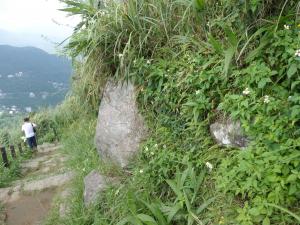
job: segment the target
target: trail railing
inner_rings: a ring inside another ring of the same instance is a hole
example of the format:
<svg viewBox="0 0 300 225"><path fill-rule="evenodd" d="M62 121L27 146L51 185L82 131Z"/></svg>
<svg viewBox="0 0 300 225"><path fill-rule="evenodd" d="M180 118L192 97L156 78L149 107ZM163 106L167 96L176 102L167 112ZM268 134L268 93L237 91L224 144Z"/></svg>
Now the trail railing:
<svg viewBox="0 0 300 225"><path fill-rule="evenodd" d="M19 152L17 155L16 150L16 149L14 145L9 145L9 148L11 156L11 160L18 160L16 159L24 153L22 145L22 143L20 143L17 145ZM0 148L3 164L5 167L9 167L10 165L9 159L6 147L5 146L1 146Z"/></svg>

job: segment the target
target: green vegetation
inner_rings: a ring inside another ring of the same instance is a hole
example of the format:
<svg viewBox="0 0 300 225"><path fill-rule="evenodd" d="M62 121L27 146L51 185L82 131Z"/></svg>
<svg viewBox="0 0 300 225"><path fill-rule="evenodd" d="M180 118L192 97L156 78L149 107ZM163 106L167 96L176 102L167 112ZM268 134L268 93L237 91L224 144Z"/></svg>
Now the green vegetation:
<svg viewBox="0 0 300 225"><path fill-rule="evenodd" d="M137 87L140 108L147 121L151 132L131 170L133 175L125 180L122 186L107 192L99 202L95 224L263 224L296 224L294 215L299 214L299 123L299 56L298 52L300 41L299 37L298 4L294 1L173 1L144 1L131 0L123 4L95 5L93 1L83 2L65 1L68 5L65 11L75 14L81 14L83 19L71 39L67 50L72 57L83 56L84 60L78 72L77 79L85 84L78 92L92 110L96 110L98 106L97 98L101 92L103 82L110 77L120 80L131 80ZM234 120L238 120L251 140L249 147L243 151L236 149L225 149L215 145L209 134L209 126L212 122L229 117ZM208 161L214 166L209 174L205 165Z"/></svg>
<svg viewBox="0 0 300 225"><path fill-rule="evenodd" d="M20 164L23 160L31 158L32 154L29 150L27 150L21 155L17 153L18 157L17 159L13 159L10 154L8 149L7 148L8 159L10 163L9 168L4 167L4 166L1 162L0 167L0 188L6 187L8 186L14 181L21 177L21 171Z"/></svg>
<svg viewBox="0 0 300 225"><path fill-rule="evenodd" d="M75 30L66 49L67 53L74 58L75 73L70 96L57 108L35 116L56 129L56 133L64 144L66 152L71 156L70 167L77 172L70 212L65 218L59 218L57 211L53 213L46 224L64 224L81 225L85 224L114 225L131 224L138 225L191 224L292 225L299 224L300 174L299 125L300 113L299 77L300 73L299 2L285 0L252 1L156 0L129 0L124 3L99 4L92 0L86 1L64 0L67 5L64 11L82 16L82 21ZM112 167L98 159L93 143L93 139L100 94L107 79L130 80L136 85L139 107L149 126L149 137L141 146L140 152L125 172ZM209 124L227 118L239 121L251 141L247 149L224 148L215 144L209 132ZM82 203L83 179L93 168L106 175L120 176L121 184L108 189L99 197L98 204L86 209ZM51 139L46 128L44 137Z"/></svg>

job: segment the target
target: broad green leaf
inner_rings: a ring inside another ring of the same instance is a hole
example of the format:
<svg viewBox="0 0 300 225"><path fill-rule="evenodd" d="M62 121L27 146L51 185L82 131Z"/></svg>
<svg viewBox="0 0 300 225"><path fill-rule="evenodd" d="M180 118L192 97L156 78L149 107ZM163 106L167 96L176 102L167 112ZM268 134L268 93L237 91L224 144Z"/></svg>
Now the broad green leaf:
<svg viewBox="0 0 300 225"><path fill-rule="evenodd" d="M292 184L289 188L289 195L294 195L297 191L298 190L296 184Z"/></svg>
<svg viewBox="0 0 300 225"><path fill-rule="evenodd" d="M240 99L241 96L239 95L230 95L230 98L234 100Z"/></svg>
<svg viewBox="0 0 300 225"><path fill-rule="evenodd" d="M143 225L141 222L132 216L129 216L123 219L119 222L115 225L121 225L132 224L139 225Z"/></svg>
<svg viewBox="0 0 300 225"><path fill-rule="evenodd" d="M69 12L73 14L81 14L81 9L76 7L71 7L69 8L59 9L60 11Z"/></svg>
<svg viewBox="0 0 300 225"><path fill-rule="evenodd" d="M227 77L229 70L230 66L235 53L235 49L236 48L232 47L228 49L223 53L225 53L224 68L224 73Z"/></svg>
<svg viewBox="0 0 300 225"><path fill-rule="evenodd" d="M177 205L169 206L163 206L163 210L164 210L168 217L168 224L172 221L174 217L181 208L182 208L180 204L175 204Z"/></svg>
<svg viewBox="0 0 300 225"><path fill-rule="evenodd" d="M291 86L291 90L294 90L296 86L297 87L300 83L299 79L298 81L296 81L292 82Z"/></svg>
<svg viewBox="0 0 300 225"><path fill-rule="evenodd" d="M262 225L270 225L270 220L267 216L263 221Z"/></svg>
<svg viewBox="0 0 300 225"><path fill-rule="evenodd" d="M212 197L214 198L211 198L207 200L198 208L196 212L198 213L196 214L199 214L204 210L213 202L215 202L213 201L217 198L216 197Z"/></svg>
<svg viewBox="0 0 300 225"><path fill-rule="evenodd" d="M298 178L297 174L293 174L289 175L289 176L286 181L286 182L290 183L296 181Z"/></svg>
<svg viewBox="0 0 300 225"><path fill-rule="evenodd" d="M145 201L141 200L140 200L151 212L156 218L158 221L160 225L167 225L167 222L159 207L160 203L161 204L160 202L156 203L154 203L150 204Z"/></svg>
<svg viewBox="0 0 300 225"><path fill-rule="evenodd" d="M190 212L192 208L191 203L189 199L187 194L186 194L185 190L183 190L183 194L186 207L188 211L189 212Z"/></svg>
<svg viewBox="0 0 300 225"><path fill-rule="evenodd" d="M144 214L138 214L137 217L143 222L145 222L152 225L158 225L156 221L151 216Z"/></svg>
<svg viewBox="0 0 300 225"><path fill-rule="evenodd" d="M224 29L224 31L232 47L237 48L238 43L238 39L235 33L227 26L225 26Z"/></svg>
<svg viewBox="0 0 300 225"><path fill-rule="evenodd" d="M182 174L181 176L180 174L180 186L183 187L188 175L189 171L189 169L186 169ZM197 119L199 118L194 118Z"/></svg>
<svg viewBox="0 0 300 225"><path fill-rule="evenodd" d="M261 53L265 47L269 44L269 39L268 35L266 35L260 39L260 43L259 47L258 47L250 52L247 57L246 59L246 63L247 61L248 63L255 59L257 56L261 55Z"/></svg>
<svg viewBox="0 0 300 225"><path fill-rule="evenodd" d="M287 75L289 79L296 73L298 68L297 64L293 63L290 67L287 72Z"/></svg>
<svg viewBox="0 0 300 225"><path fill-rule="evenodd" d="M254 207L250 209L249 212L251 215L256 216L260 215L260 209L258 207Z"/></svg>
<svg viewBox="0 0 300 225"><path fill-rule="evenodd" d="M206 172L205 170L202 170L199 176L197 177L199 178L195 178L195 183L193 188L194 190L193 189L194 193L193 196L191 200L191 203L194 203L195 200L201 185L204 179Z"/></svg>
<svg viewBox="0 0 300 225"><path fill-rule="evenodd" d="M205 7L205 0L194 0L194 4L197 10L203 10Z"/></svg>
<svg viewBox="0 0 300 225"><path fill-rule="evenodd" d="M223 47L220 41L216 40L210 33L209 36L208 41L217 53L222 54L223 54Z"/></svg>
<svg viewBox="0 0 300 225"><path fill-rule="evenodd" d="M177 196L177 198L181 199L183 198L183 194L177 186L175 182L171 180L166 180L166 181L171 188L175 193Z"/></svg>
<svg viewBox="0 0 300 225"><path fill-rule="evenodd" d="M259 82L258 84L258 88L262 88L261 89L265 87L268 82L271 82L271 79L269 78L262 78Z"/></svg>

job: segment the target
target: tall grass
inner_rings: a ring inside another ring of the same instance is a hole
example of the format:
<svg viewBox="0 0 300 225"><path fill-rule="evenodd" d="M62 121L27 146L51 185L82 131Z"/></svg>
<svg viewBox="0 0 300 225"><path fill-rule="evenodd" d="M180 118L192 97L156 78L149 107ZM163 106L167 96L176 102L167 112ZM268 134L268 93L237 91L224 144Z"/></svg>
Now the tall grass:
<svg viewBox="0 0 300 225"><path fill-rule="evenodd" d="M244 65L242 55L256 47L257 38L262 32L255 33L263 24L281 21L276 16L283 10L296 12L296 3L292 1L276 1L272 0L264 1L221 1L215 0L211 1L193 0L130 0L125 3L110 1L98 7L94 0L83 2L62 0L67 6L64 10L71 14L82 15L82 21L75 30L66 49L67 53L75 59L80 58L80 65L74 83L76 87L72 88L73 92L80 96L80 100L88 103L92 110L97 110L100 95L107 77L113 77L119 79L129 79L131 69L136 59L143 58L150 61L156 57L165 57L171 55L175 57L183 51L190 49L203 52L215 52L217 46L213 43L219 42L218 46L225 50L219 51L220 57L225 57L224 73L227 74L232 60L236 58L237 65ZM212 37L218 37L219 41L211 42ZM237 37L238 33L243 35ZM256 34L249 38L252 34Z"/></svg>
<svg viewBox="0 0 300 225"><path fill-rule="evenodd" d="M213 160L217 170L221 160L239 152L231 149L222 150L214 146L208 132L208 124L216 116L217 106L232 87L232 93L241 87L237 84L232 84L235 78L231 71L231 65L235 62L236 73L246 65L244 54L257 48L260 38L267 30L257 31L265 23L276 24L285 1L279 1L277 5L272 1L222 1L199 1L177 0L140 0L130 0L124 4L109 3L106 7L96 7L95 2L63 1L70 5L64 10L84 17L71 39L66 51L83 65L78 67L78 73L75 77L72 101L76 106L82 106L93 113L91 117L82 116L82 112L78 115L63 139L68 140L65 144L67 151L73 158L70 162L70 167L78 172L77 187L70 215L63 219L52 220L52 224L77 224L160 224L162 220L173 224L236 224L237 208L247 209L247 200L235 198L231 195L220 196L215 186L215 170L207 174L202 183L203 187L200 192L198 182L189 181L185 167L184 160L190 161L195 171L194 181L200 179L206 160ZM92 143L93 129L95 125L95 113L99 102L98 98L107 79L112 78L117 79L133 79L140 89L138 100L150 125L150 137L141 149L139 156L128 168L130 176L100 166L103 162L96 160L97 156ZM81 196L83 191L82 179L93 168L120 176L122 182L118 187L112 188L103 193L96 206L91 209L84 209ZM242 224L253 224L246 211ZM287 5L291 8L295 7L295 2L291 1ZM73 109L71 103L65 112ZM218 197L214 203L213 195Z"/></svg>

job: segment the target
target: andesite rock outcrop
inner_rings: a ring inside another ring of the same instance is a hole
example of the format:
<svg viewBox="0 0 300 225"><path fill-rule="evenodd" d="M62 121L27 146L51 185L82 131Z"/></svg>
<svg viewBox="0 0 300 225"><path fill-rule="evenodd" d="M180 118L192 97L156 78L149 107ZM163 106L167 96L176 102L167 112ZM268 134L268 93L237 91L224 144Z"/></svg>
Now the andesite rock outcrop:
<svg viewBox="0 0 300 225"><path fill-rule="evenodd" d="M217 122L216 122L210 125L210 131L212 135L218 144L221 145L229 147L233 147L244 148L248 146L249 140L243 133L243 131L239 122L234 122L229 119L226 119L228 120Z"/></svg>
<svg viewBox="0 0 300 225"><path fill-rule="evenodd" d="M98 152L102 159L105 158L111 160L118 165L122 167L126 167L131 159L137 152L141 141L145 138L147 131L144 121L138 110L136 99L136 93L134 85L130 82L123 83L119 82L108 81L104 90L99 110L95 141Z"/></svg>
<svg viewBox="0 0 300 225"><path fill-rule="evenodd" d="M107 188L109 184L114 184L118 182L116 178L115 178L104 176L99 173L95 170L92 170L84 179L84 187L85 185L84 194L84 202L85 206L87 206L94 203L97 198L98 194L99 194Z"/></svg>

